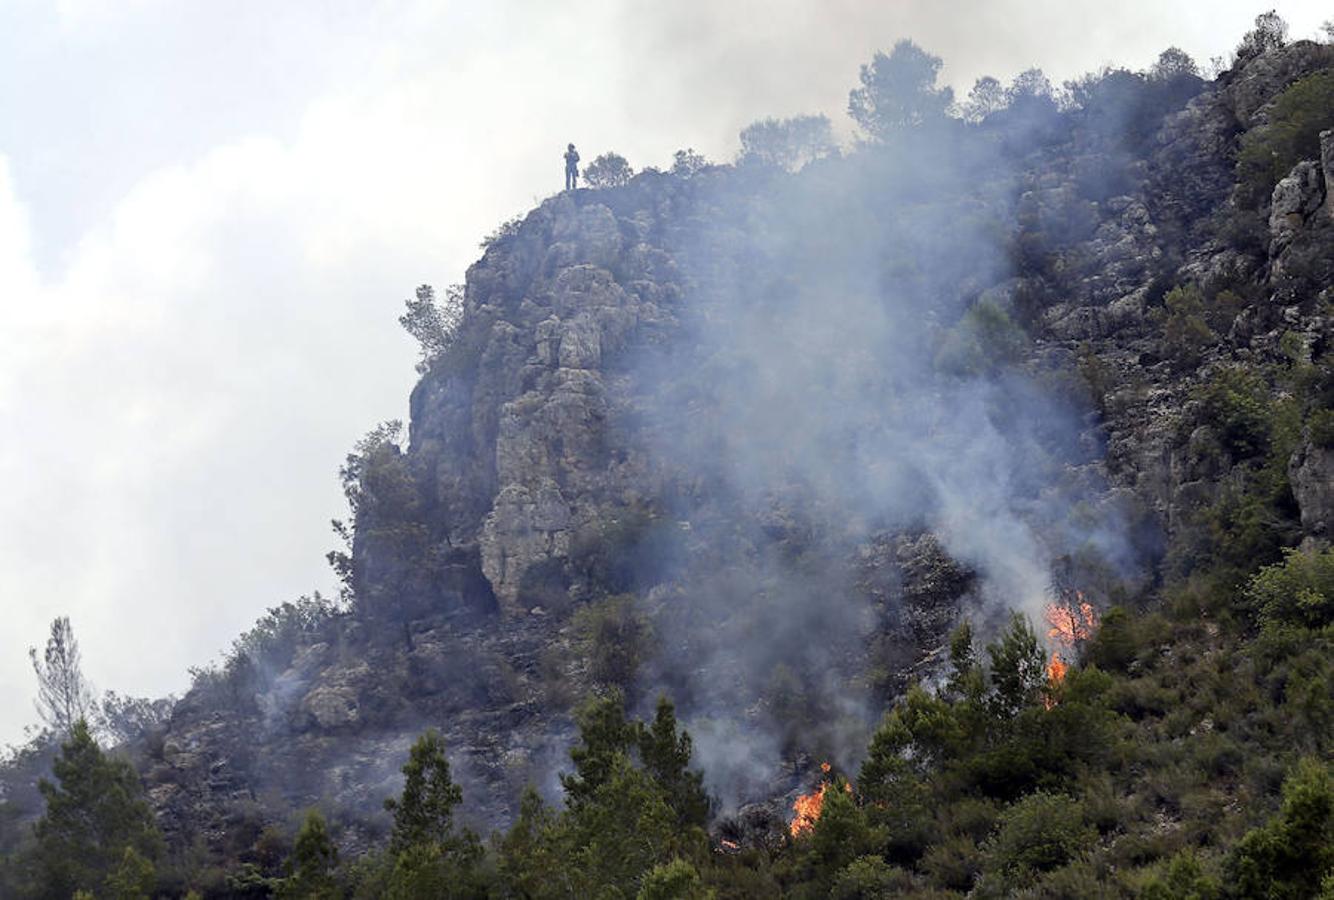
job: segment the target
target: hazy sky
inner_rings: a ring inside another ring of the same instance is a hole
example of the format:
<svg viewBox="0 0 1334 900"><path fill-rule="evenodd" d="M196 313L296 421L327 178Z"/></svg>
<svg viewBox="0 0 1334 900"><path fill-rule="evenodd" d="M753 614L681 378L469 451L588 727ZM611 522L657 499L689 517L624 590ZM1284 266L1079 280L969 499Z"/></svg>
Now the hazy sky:
<svg viewBox="0 0 1334 900"><path fill-rule="evenodd" d="M322 555L335 544L327 522L345 511L335 472L348 447L378 420L405 416L416 350L395 319L416 284L459 282L488 230L560 188L562 147L574 140L586 159L614 147L637 166L669 163L673 150L689 145L720 161L735 153L737 130L758 117L823 111L840 123L860 62L906 36L945 58L945 78L962 92L982 73L1005 78L1036 64L1057 82L1110 62L1143 68L1167 45L1178 44L1202 62L1229 51L1261 7L1233 0L1169 4L1156 0L758 0L427 2L196 0L0 0L0 741L17 740L34 715L26 647L43 644L50 619L69 614L96 687L140 695L179 691L188 684L187 667L209 661L268 606L333 584ZM1305 38L1331 13L1325 2L1268 2Z"/></svg>

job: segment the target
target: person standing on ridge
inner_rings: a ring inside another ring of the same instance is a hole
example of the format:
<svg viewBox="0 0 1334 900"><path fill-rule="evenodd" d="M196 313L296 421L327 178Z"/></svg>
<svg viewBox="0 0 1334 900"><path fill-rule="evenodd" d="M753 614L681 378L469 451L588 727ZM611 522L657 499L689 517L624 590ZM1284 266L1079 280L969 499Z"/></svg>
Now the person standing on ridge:
<svg viewBox="0 0 1334 900"><path fill-rule="evenodd" d="M571 190L575 189L578 177L578 163L580 158L573 143L570 143L564 156L565 164L565 190Z"/></svg>

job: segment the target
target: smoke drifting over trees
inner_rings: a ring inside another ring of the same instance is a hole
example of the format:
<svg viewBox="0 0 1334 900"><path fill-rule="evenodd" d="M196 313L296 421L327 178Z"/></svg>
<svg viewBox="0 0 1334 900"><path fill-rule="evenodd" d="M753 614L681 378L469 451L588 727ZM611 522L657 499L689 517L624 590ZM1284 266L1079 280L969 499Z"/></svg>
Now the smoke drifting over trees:
<svg viewBox="0 0 1334 900"><path fill-rule="evenodd" d="M1148 73L1109 68L1057 88L1038 68L978 83L960 108L938 80L942 61L906 39L864 65L848 103L862 141L838 154L823 115L760 121L744 131L737 165L717 165L684 148L666 173L603 154L592 190L567 190L495 231L461 289L419 288L400 320L423 348L406 444L398 421L372 429L339 470L353 519L334 528L347 545L329 556L346 589L337 603L317 595L273 608L170 713L115 700L116 719L153 722L130 743L173 848L172 891L204 884L197 858L232 867L204 889L296 896L815 896L1223 893L1221 876L1253 893L1311 892L1330 865L1329 697L1331 415L1330 275L1328 47L1285 44L1281 22L1262 15L1228 76L1206 86L1189 56L1169 48ZM80 718L92 706L66 619L35 663L51 718L72 729L56 771L72 787L89 771L118 789L112 848L65 882L135 891L152 881L158 848L130 769L104 759ZM317 802L286 852L294 810ZM1 867L0 882L31 888L24 869ZM51 822L72 804L46 787ZM486 851L471 826L503 830Z"/></svg>

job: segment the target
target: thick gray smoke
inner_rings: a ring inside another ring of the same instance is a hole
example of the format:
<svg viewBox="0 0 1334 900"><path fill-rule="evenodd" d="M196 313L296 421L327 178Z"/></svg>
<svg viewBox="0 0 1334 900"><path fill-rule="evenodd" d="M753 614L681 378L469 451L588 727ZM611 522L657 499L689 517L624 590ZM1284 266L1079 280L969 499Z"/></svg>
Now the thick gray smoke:
<svg viewBox="0 0 1334 900"><path fill-rule="evenodd" d="M983 620L1015 608L1037 621L1052 592L1054 562L1081 554L1115 565L1127 558L1116 513L1098 505L1098 483L1084 474L1099 451L1080 440L1082 410L1047 387L1014 317L1017 285L1006 253L1019 187L1000 154L959 125L808 168L795 177L743 171L698 175L693 190L699 225L676 250L690 284L683 307L687 337L644 365L638 377L655 392L650 415L654 451L691 488L671 514L685 521L688 564L679 581L686 595L650 599L661 645L654 678L679 697L712 784L727 805L746 798L793 750L830 754L843 766L855 765L881 709L863 661L878 629L893 628L903 610L872 598L856 574L878 538L901 533L933 532L951 557L978 575L968 602ZM809 720L809 730L793 736L792 719Z"/></svg>

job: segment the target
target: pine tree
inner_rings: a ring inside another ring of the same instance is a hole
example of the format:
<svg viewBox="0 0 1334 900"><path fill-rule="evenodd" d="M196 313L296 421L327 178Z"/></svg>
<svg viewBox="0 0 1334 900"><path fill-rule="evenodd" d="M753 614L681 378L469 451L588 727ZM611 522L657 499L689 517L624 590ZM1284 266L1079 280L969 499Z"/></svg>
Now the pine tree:
<svg viewBox="0 0 1334 900"><path fill-rule="evenodd" d="M290 860L290 875L282 881L275 894L280 900L329 900L342 896L333 874L338 862L337 851L332 841L324 818L317 810L310 810L297 834Z"/></svg>
<svg viewBox="0 0 1334 900"><path fill-rule="evenodd" d="M676 813L681 826L707 826L711 805L710 799L704 789L702 772L689 769L692 752L692 740L688 732L683 730L678 734L673 704L663 695L658 701L655 718L651 725L640 727L638 739L640 757L644 767L662 789L668 803Z"/></svg>
<svg viewBox="0 0 1334 900"><path fill-rule="evenodd" d="M599 787L607 781L618 758L627 755L635 744L638 729L626 718L623 693L615 689L589 701L576 712L576 721L580 729L581 744L572 749L570 755L576 771L572 774L562 774L560 778L565 792L568 806L574 809L588 801Z"/></svg>
<svg viewBox="0 0 1334 900"><path fill-rule="evenodd" d="M106 879L107 896L113 900L148 900L156 884L156 869L152 862L143 856L130 846L126 846L119 865Z"/></svg>
<svg viewBox="0 0 1334 900"><path fill-rule="evenodd" d="M992 662L991 674L994 691L993 700L996 714L1004 718L1012 716L1035 701L1045 679L1045 661L1036 636L1026 618L1018 612L1012 614L1009 626L997 641L988 645L987 650Z"/></svg>
<svg viewBox="0 0 1334 900"><path fill-rule="evenodd" d="M68 735L77 721L89 719L95 709L92 690L82 674L80 650L68 617L59 617L51 622L49 639L40 659L35 648L29 648L29 656L38 680L37 710L43 721L59 735Z"/></svg>
<svg viewBox="0 0 1334 900"><path fill-rule="evenodd" d="M395 863L386 894L392 898L424 898L469 896L475 889L476 865L481 855L481 846L476 836L467 829L455 831L452 811L462 800L462 791L452 780L443 738L433 729L424 733L411 748L408 762L403 768L405 783L400 799L386 801L385 807L393 813L394 823L388 850Z"/></svg>
<svg viewBox="0 0 1334 900"><path fill-rule="evenodd" d="M48 808L35 827L35 868L40 886L38 897L66 898L77 890L96 891L103 888L105 880L125 864L127 848L149 863L159 856L162 840L150 809L143 799L138 775L127 761L104 754L92 737L85 721L77 720L53 765L55 784L44 779L38 784Z"/></svg>

